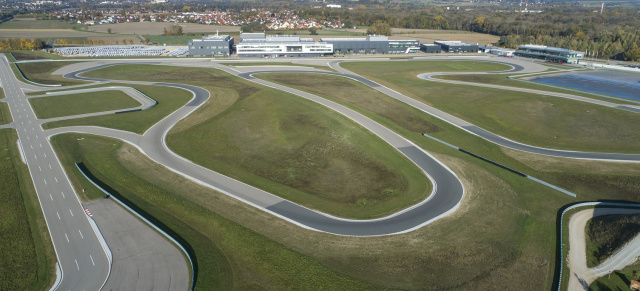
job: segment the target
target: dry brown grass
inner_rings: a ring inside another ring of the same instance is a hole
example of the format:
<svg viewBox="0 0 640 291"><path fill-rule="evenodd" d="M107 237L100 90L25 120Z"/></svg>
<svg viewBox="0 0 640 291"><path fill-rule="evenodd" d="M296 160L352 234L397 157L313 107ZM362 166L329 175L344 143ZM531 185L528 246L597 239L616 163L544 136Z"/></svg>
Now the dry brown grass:
<svg viewBox="0 0 640 291"><path fill-rule="evenodd" d="M540 172L559 172L564 171L569 172L574 171L589 174L621 174L638 173L640 176L640 163L628 162L594 161L554 157L523 152L507 148L501 148L502 152L509 156L518 160L524 163L528 166Z"/></svg>
<svg viewBox="0 0 640 291"><path fill-rule="evenodd" d="M119 45L120 44L123 44L123 40L126 40L126 44L130 44L131 42L129 41L133 41L133 44L140 44L144 42L138 37L137 36L119 35L109 36L101 35L99 36L94 36L86 38L89 40L98 41L102 40L106 44L116 44L117 41Z"/></svg>
<svg viewBox="0 0 640 291"><path fill-rule="evenodd" d="M100 34L90 32L86 32L69 29L0 29L0 36L4 38L55 38L78 37L103 36Z"/></svg>
<svg viewBox="0 0 640 291"><path fill-rule="evenodd" d="M110 27L113 33L120 34L160 35L163 34L163 29L174 24L173 23L157 22L135 22L133 23L127 23L109 24L90 26L88 27L88 31L102 32L106 33ZM181 23L179 24L183 29L183 33L194 33L207 32L214 33L218 30L223 33L226 32L239 32L241 27L237 26L207 25L206 24Z"/></svg>

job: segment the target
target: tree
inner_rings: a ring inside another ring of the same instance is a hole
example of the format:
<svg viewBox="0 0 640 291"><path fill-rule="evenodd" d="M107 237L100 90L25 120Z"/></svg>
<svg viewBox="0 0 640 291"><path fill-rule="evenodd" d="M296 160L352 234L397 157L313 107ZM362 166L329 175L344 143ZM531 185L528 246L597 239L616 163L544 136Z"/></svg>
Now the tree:
<svg viewBox="0 0 640 291"><path fill-rule="evenodd" d="M378 22L369 27L368 31L367 29L367 34L372 35L385 35L390 36L391 34L391 28L389 24L381 22Z"/></svg>
<svg viewBox="0 0 640 291"><path fill-rule="evenodd" d="M311 35L318 35L317 29L318 31L317 27L313 26L308 29Z"/></svg>
<svg viewBox="0 0 640 291"><path fill-rule="evenodd" d="M633 43L630 49L625 52L624 55L625 60L632 61L640 61L640 49L637 44Z"/></svg>
<svg viewBox="0 0 640 291"><path fill-rule="evenodd" d="M178 36L183 35L183 31L181 26L176 24L173 25L167 28L164 28L164 30L163 35L172 36Z"/></svg>

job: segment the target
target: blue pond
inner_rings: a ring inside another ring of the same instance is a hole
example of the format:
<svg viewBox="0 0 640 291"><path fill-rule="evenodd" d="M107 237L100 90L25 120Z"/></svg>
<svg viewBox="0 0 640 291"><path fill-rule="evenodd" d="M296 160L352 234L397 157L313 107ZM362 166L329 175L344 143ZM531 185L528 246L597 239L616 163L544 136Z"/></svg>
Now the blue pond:
<svg viewBox="0 0 640 291"><path fill-rule="evenodd" d="M558 75L546 77L534 78L533 81L586 91L614 96L624 98L632 99L640 101L640 75L606 71L592 71L590 72L584 72Z"/></svg>

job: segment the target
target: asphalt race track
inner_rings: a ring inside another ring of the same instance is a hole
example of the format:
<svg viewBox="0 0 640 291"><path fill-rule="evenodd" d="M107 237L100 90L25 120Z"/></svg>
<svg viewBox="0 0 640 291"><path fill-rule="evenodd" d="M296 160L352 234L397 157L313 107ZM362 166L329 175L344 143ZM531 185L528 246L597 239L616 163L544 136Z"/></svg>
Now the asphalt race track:
<svg viewBox="0 0 640 291"><path fill-rule="evenodd" d="M378 236L408 232L421 227L455 210L458 206L464 194L463 186L454 173L424 150L403 137L368 118L346 107L315 95L253 77L254 73L280 72L317 73L336 75L354 79L374 89L494 143L526 152L570 158L605 160L640 161L640 155L630 154L575 152L541 148L512 141L483 129L339 67L339 62L330 62L330 66L341 73L335 73L326 71L287 67L275 69L270 67L253 67L235 68L221 65L211 61L179 60L174 59L145 61L102 60L98 63L84 63L85 68L65 73L66 78L78 79L105 84L111 80L84 78L77 74L107 66L122 64L146 64L203 67L222 70L231 74L262 85L282 90L321 104L349 118L366 128L413 161L432 181L434 188L430 196L422 202L386 217L369 220L351 220L339 218L307 208L195 164L173 153L165 144L166 133L177 123L185 118L209 99L209 92L193 85L116 80L120 83L126 83L176 87L191 91L194 97L184 106L154 125L142 135L123 131L92 126L79 126L51 129L43 132L39 125L43 121L36 119L5 59L0 71L7 98L21 142L32 138L45 140L52 135L69 132L84 133L115 138L133 145L154 161L181 175L305 228L339 235L354 236ZM93 243L88 247L74 247L72 252L58 249L61 234L72 231L56 226L52 221L56 214L67 210L56 208L50 211L47 205L43 207L49 228L56 245L56 252L64 270L63 282L75 291L80 284L94 284L92 289L99 289L95 282L104 283L109 269L104 250L100 270L78 268L84 272L95 271L81 276L92 280L68 279L67 270L75 258L89 252L93 254L101 250L99 243ZM533 71L540 69L531 64L508 62L513 69L502 73ZM34 185L54 178L47 176L37 176L39 164L27 160L34 179ZM57 181L63 180L68 192L73 196L73 190L57 160L54 162L61 176ZM495 61L487 58L449 58L445 60L462 60ZM49 193L45 191L39 192L40 202L48 199ZM592 99L575 96L578 101L588 102ZM54 159L53 151L47 140L45 143ZM25 148L25 156L30 157L34 153ZM571 95L557 97L574 99ZM77 85L64 88L80 87L88 85ZM38 130L32 127L31 123L38 125ZM500 89L519 90L509 87ZM433 59L441 62L446 59ZM438 80L424 77L430 81ZM30 124L22 126L25 121Z"/></svg>
<svg viewBox="0 0 640 291"><path fill-rule="evenodd" d="M111 253L103 247L102 236L93 229L92 222L87 216L54 152L52 147L42 129L38 120L22 90L22 83L18 81L14 75L5 56L0 61L0 76L2 80L2 84L18 136L26 163L29 169L54 247L62 277L56 290L99 290L105 282L110 272L110 259Z"/></svg>

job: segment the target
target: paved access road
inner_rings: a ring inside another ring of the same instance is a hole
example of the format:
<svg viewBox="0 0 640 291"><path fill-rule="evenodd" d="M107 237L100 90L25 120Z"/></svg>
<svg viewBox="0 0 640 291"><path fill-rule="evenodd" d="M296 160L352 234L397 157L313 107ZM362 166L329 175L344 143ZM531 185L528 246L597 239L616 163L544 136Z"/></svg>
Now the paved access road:
<svg viewBox="0 0 640 291"><path fill-rule="evenodd" d="M110 254L103 246L102 238L94 229L64 172L25 95L22 90L23 83L19 82L13 73L5 56L0 59L0 76L6 97L22 149L24 159L29 169L54 247L62 274L62 279L56 290L99 290L105 282L109 274L110 266Z"/></svg>

